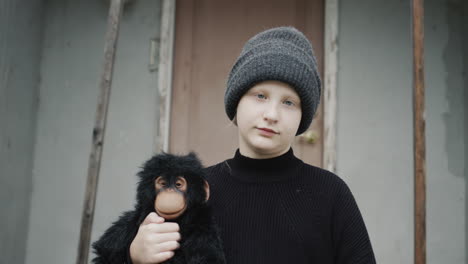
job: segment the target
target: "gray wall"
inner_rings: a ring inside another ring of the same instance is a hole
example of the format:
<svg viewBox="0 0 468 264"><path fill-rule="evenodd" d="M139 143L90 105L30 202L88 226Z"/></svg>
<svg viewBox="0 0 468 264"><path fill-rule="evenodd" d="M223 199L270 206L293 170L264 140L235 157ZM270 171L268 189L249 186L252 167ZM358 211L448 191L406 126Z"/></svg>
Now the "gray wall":
<svg viewBox="0 0 468 264"><path fill-rule="evenodd" d="M340 1L340 36L338 94L338 173L347 181L354 193L365 219L375 251L378 263L413 263L414 250L413 245L414 234L413 192L412 63L410 11L409 1L362 1ZM466 120L467 105L466 94L467 81L466 72L467 55L466 26L463 35L462 20L462 1L440 1L430 0L425 2L426 7L425 18L426 35L425 48L426 72L426 109L427 183L427 263L462 263L466 261L467 211L466 191L467 187L467 154L468 134Z"/></svg>
<svg viewBox="0 0 468 264"><path fill-rule="evenodd" d="M37 100L37 88L39 81L39 68L41 41L42 7L42 0L0 0L0 209L1 213L0 222L0 263L23 263L24 259L32 183L32 170Z"/></svg>
<svg viewBox="0 0 468 264"><path fill-rule="evenodd" d="M86 0L81 1L67 0L51 0L46 2L44 36L41 69L41 84L39 90L39 104L33 176L34 188L32 193L26 263L73 263L76 259L91 139L91 133L94 122L97 101L99 76L102 70L104 39L107 22L108 8L106 1ZM135 175L140 165L152 153L154 142L156 113L158 108L156 93L156 72L148 71L150 39L159 36L160 1L143 0L135 1L125 9L121 29L109 110L92 238L93 242L122 212L133 207L136 179Z"/></svg>
<svg viewBox="0 0 468 264"><path fill-rule="evenodd" d="M413 229L412 199L413 195L412 176L412 124L411 55L409 1L383 1L368 0L364 1L340 1L339 67L338 92L337 172L349 185L355 196L364 217L377 259L378 263L411 263L413 258L412 251Z"/></svg>

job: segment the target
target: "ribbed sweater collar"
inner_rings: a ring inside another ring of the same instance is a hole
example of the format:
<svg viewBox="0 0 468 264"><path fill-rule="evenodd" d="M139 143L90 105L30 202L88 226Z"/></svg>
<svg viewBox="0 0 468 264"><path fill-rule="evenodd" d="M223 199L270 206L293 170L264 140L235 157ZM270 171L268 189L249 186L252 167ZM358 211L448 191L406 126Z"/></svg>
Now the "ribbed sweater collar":
<svg viewBox="0 0 468 264"><path fill-rule="evenodd" d="M249 182L265 182L280 181L290 179L296 175L297 169L299 169L303 162L294 155L292 148L290 148L287 152L277 157L265 159L256 159L243 156L238 148L233 158L227 161L231 170L231 175L238 180Z"/></svg>

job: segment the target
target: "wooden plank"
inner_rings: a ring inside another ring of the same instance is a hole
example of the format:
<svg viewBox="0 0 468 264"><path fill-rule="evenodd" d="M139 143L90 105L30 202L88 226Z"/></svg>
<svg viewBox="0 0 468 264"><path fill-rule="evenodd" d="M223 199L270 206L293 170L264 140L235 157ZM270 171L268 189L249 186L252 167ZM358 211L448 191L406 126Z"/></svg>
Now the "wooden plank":
<svg viewBox="0 0 468 264"><path fill-rule="evenodd" d="M323 168L336 173L336 121L337 95L336 97L338 66L338 0L326 0L325 5L325 38L324 42L325 72L325 78L323 90L324 117L324 139L323 162Z"/></svg>
<svg viewBox="0 0 468 264"><path fill-rule="evenodd" d="M426 264L426 184L425 180L426 176L425 153L425 118L424 114L425 110L424 102L425 98L424 89L424 62L423 58L424 50L424 7L423 0L412 0L412 7L413 44L413 71L414 77L413 81L414 89L414 154L414 177L415 198L414 202L415 210L415 239L414 243L415 249L415 264Z"/></svg>
<svg viewBox="0 0 468 264"><path fill-rule="evenodd" d="M104 64L99 87L100 89L95 119L95 123L92 134L92 147L89 159L88 175L87 180L82 216L80 236L77 260L76 264L84 264L88 262L89 247L93 221L98 180L103 146L110 93L111 89L112 77L118 35L123 6L123 0L112 0L109 13L108 21L108 25L105 43L104 56Z"/></svg>
<svg viewBox="0 0 468 264"><path fill-rule="evenodd" d="M160 44L159 65L159 77L158 81L159 97L159 115L157 142L159 142L158 147L154 152L159 152L161 151L168 152L169 148L170 118L172 82L173 55L174 43L175 13L176 5L176 1L172 0L163 0L162 5L162 12L160 40L161 46Z"/></svg>

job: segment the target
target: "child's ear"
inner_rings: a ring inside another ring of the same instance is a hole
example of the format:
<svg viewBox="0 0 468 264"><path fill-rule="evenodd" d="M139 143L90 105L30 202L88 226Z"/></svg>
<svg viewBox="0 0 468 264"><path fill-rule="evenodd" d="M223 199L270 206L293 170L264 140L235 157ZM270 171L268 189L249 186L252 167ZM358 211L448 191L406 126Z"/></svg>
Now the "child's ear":
<svg viewBox="0 0 468 264"><path fill-rule="evenodd" d="M208 183L205 179L204 181L204 186L206 194L206 198L205 202L209 200L210 192L210 188Z"/></svg>

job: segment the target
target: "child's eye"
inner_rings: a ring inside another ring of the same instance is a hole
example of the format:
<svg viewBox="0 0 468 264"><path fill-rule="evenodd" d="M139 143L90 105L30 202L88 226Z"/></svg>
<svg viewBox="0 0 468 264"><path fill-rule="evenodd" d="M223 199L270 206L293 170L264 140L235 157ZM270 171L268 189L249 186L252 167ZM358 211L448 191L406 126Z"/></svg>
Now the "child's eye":
<svg viewBox="0 0 468 264"><path fill-rule="evenodd" d="M290 101L291 100L288 100L284 101L284 105L285 104L289 106L294 106L295 105L294 102Z"/></svg>
<svg viewBox="0 0 468 264"><path fill-rule="evenodd" d="M266 96L263 94L257 94L257 96L256 94L257 98L262 99L266 99Z"/></svg>

